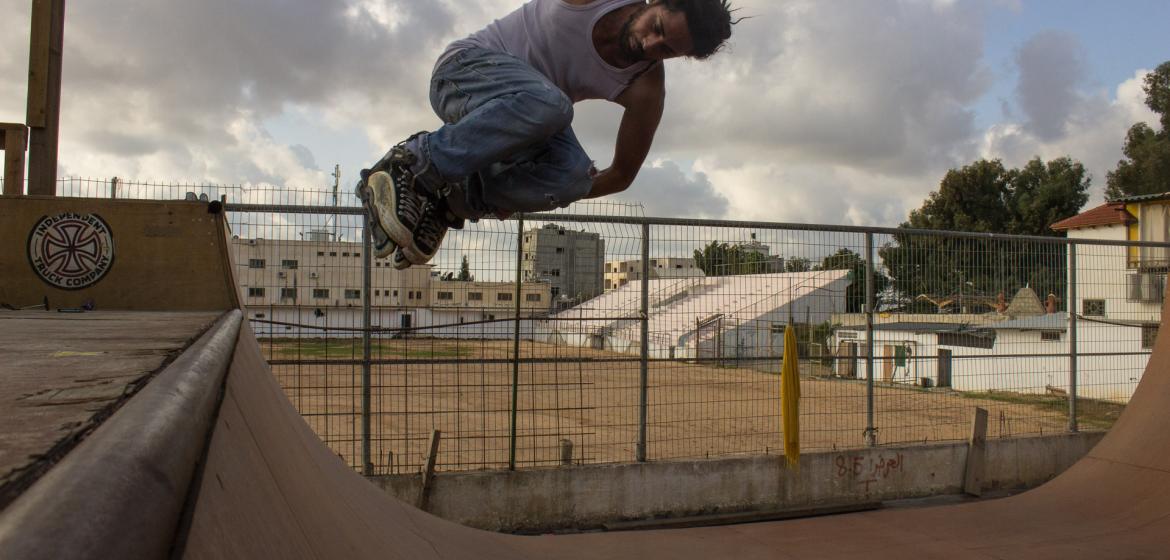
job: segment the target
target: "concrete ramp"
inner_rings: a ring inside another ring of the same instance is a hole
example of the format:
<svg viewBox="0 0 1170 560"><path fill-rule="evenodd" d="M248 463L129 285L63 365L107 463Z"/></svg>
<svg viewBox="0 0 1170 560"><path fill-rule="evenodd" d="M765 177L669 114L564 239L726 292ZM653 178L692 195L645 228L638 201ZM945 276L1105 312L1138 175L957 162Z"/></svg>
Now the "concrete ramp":
<svg viewBox="0 0 1170 560"><path fill-rule="evenodd" d="M1156 558L1170 555L1170 435L1163 427L1170 419L1170 336L1159 339L1140 387L1119 422L1096 449L1063 475L1038 489L1007 499L952 506L894 510L800 520L681 530L529 537L504 535L465 528L442 520L379 493L324 446L302 420L271 376L252 336L244 328L234 356L182 553L185 558L508 558L748 559L753 558L1048 558Z"/></svg>

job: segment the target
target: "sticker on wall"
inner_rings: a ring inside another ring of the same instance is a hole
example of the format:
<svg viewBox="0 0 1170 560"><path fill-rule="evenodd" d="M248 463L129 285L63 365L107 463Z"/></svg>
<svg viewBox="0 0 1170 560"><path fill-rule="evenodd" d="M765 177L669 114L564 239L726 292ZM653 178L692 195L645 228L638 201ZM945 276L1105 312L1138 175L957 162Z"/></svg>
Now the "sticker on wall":
<svg viewBox="0 0 1170 560"><path fill-rule="evenodd" d="M33 269L43 281L55 287L67 290L80 290L94 285L100 281L113 265L115 253L114 241L111 229L99 215L67 212L51 216L43 216L34 226L30 234L28 244L28 258Z"/></svg>

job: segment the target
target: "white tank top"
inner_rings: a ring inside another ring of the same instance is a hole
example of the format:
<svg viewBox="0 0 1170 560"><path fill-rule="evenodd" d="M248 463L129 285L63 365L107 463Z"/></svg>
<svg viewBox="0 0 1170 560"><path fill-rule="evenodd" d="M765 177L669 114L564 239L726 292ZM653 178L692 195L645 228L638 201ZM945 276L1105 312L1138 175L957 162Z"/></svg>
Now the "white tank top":
<svg viewBox="0 0 1170 560"><path fill-rule="evenodd" d="M509 54L529 64L555 84L574 102L589 99L614 100L628 87L631 81L655 63L640 62L623 69L608 64L595 49L592 37L593 29L600 18L613 10L646 0L598 0L584 6L575 6L560 0L531 0L513 12L495 21L480 31L450 44L438 61L439 66L458 51L471 47L478 47Z"/></svg>

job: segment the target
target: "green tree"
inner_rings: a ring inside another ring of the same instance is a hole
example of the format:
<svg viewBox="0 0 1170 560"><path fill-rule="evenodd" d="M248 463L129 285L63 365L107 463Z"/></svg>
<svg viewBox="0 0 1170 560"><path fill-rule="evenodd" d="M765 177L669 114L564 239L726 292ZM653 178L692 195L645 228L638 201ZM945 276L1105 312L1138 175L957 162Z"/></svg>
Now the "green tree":
<svg viewBox="0 0 1170 560"><path fill-rule="evenodd" d="M1160 118L1161 131L1155 131L1144 122L1134 124L1128 132L1123 150L1126 159L1120 160L1116 169L1107 174L1106 199L1115 199L1129 196L1170 192L1170 60L1158 66L1156 70L1146 75L1143 88L1147 95L1146 103Z"/></svg>
<svg viewBox="0 0 1170 560"><path fill-rule="evenodd" d="M744 250L741 246L715 240L710 242L701 249L694 251L694 258L696 265L708 276L720 276L763 273L767 270L767 259L759 252Z"/></svg>
<svg viewBox="0 0 1170 560"><path fill-rule="evenodd" d="M835 253L824 258L820 264L816 266L815 270L849 270L850 285L846 291L846 311L850 313L859 313L864 311L866 296L866 276L867 262L862 256L846 248L841 248ZM875 308L880 308L880 303L876 297L886 290L890 282L889 278L875 268L874 277Z"/></svg>
<svg viewBox="0 0 1170 560"><path fill-rule="evenodd" d="M460 281L474 281L474 277L470 271L469 261L467 256L463 255L461 260L460 271L456 279Z"/></svg>
<svg viewBox="0 0 1170 560"><path fill-rule="evenodd" d="M900 228L1043 236L1057 236L1050 224L1076 214L1088 199L1090 182L1082 165L1068 158L1058 158L1045 164L1037 157L1020 169L1006 169L1000 161L980 160L960 169L948 171L937 192L932 192L921 208L914 210ZM1008 298L1024 285L1031 285L1042 297L1047 293L1063 294L1065 286L1066 254L1064 246L1014 240L942 237L906 233L894 235L894 241L878 250L896 289L908 301L916 301L920 295L938 301L950 299L967 308L974 296L992 297L1002 291ZM914 306L923 311L938 309L925 301Z"/></svg>
<svg viewBox="0 0 1170 560"><path fill-rule="evenodd" d="M812 270L812 264L810 259L802 257L789 257L785 262L785 272L804 272Z"/></svg>

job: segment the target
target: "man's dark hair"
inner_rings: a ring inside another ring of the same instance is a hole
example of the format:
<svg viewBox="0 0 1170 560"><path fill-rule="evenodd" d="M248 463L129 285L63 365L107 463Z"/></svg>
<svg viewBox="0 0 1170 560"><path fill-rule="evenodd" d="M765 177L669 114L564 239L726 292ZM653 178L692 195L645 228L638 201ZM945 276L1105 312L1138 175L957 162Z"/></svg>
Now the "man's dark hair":
<svg viewBox="0 0 1170 560"><path fill-rule="evenodd" d="M706 59L720 49L731 34L731 26L736 22L732 22L729 0L660 0L668 10L675 12L681 11L685 14L688 28L693 42L693 50L688 56L699 60Z"/></svg>

